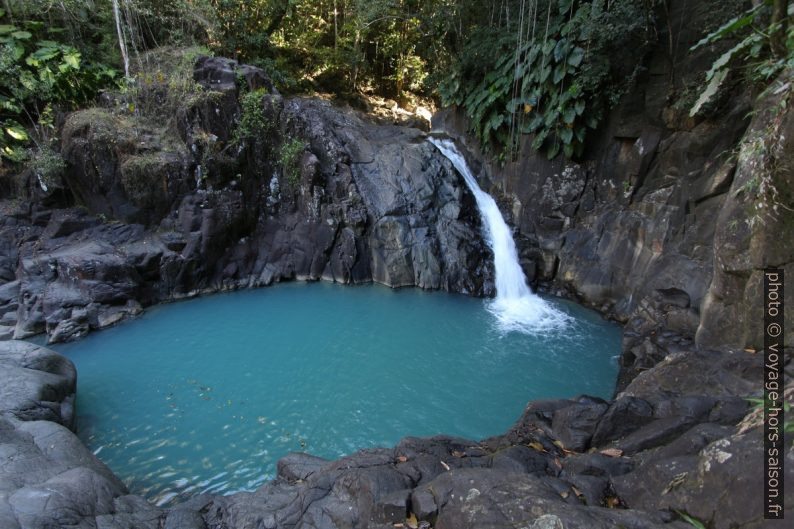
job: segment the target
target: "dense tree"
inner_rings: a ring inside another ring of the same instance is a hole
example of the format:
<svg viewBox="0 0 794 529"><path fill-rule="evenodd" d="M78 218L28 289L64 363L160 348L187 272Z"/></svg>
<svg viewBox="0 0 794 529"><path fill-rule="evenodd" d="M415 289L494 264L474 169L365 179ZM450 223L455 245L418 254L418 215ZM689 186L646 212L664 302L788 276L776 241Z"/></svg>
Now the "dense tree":
<svg viewBox="0 0 794 529"><path fill-rule="evenodd" d="M102 88L119 82L125 77L112 70L131 74L124 87L135 89L135 75L151 49L166 46L176 49L199 46L207 52L227 56L264 68L285 93L321 91L339 95L368 94L395 99L403 105L415 94L462 107L483 144L502 156L513 151L521 134L533 134L534 146L552 156L561 152L572 157L582 152L588 130L597 126L606 109L628 89L641 62L643 47L658 37L659 17L668 16L668 0L171 0L4 0L0 15L0 110L2 159L20 159L31 132L41 131L40 118L83 103ZM725 68L743 56L766 81L792 63L791 1L785 0L755 0L752 9L705 39L706 44L744 31L750 34L713 68L705 82L715 86L726 77Z"/></svg>

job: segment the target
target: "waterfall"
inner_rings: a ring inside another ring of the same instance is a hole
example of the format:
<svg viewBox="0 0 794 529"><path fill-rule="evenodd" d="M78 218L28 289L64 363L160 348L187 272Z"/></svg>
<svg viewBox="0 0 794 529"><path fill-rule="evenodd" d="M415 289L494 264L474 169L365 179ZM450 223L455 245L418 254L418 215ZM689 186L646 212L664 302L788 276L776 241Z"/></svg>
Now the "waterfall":
<svg viewBox="0 0 794 529"><path fill-rule="evenodd" d="M532 334L562 327L568 322L568 316L554 307L531 291L518 260L516 247L510 229L504 220L493 197L481 189L471 172L464 158L450 139L431 138L428 140L450 161L461 175L474 196L483 222L485 238L494 255L494 264L496 284L496 298L489 303L489 311L496 317L500 327L507 331L517 331Z"/></svg>

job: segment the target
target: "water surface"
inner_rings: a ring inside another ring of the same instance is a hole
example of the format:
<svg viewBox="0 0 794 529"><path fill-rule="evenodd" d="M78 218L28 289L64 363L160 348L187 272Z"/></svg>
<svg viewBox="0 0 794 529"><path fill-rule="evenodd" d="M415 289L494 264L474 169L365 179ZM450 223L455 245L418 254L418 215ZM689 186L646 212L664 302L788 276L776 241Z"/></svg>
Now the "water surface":
<svg viewBox="0 0 794 529"><path fill-rule="evenodd" d="M566 328L538 335L502 331L488 308L488 300L415 289L394 290L375 285L350 287L323 283L292 283L270 288L215 295L151 308L139 318L72 343L55 346L75 362L78 370L77 424L79 437L135 492L165 504L186 493L250 491L274 476L276 460L291 451L305 451L332 459L365 447L390 446L406 435L427 436L443 433L477 439L504 432L520 415L528 400L589 394L609 398L616 378L619 328L592 312L567 302L547 300L570 317Z"/></svg>

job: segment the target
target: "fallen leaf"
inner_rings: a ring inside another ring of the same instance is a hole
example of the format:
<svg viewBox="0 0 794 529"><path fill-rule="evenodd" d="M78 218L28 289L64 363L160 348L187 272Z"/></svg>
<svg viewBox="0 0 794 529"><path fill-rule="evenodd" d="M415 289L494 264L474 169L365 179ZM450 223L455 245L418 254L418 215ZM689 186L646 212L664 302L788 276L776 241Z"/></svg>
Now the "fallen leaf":
<svg viewBox="0 0 794 529"><path fill-rule="evenodd" d="M562 468L562 465L558 457L554 459L554 463L558 468Z"/></svg>
<svg viewBox="0 0 794 529"><path fill-rule="evenodd" d="M615 508L619 506L620 502L619 498L615 497L610 497L606 499L606 506L609 508Z"/></svg>
<svg viewBox="0 0 794 529"><path fill-rule="evenodd" d="M398 456L397 459L398 461L403 463L407 461L408 460L406 456Z"/></svg>
<svg viewBox="0 0 794 529"><path fill-rule="evenodd" d="M674 476L673 478L667 486L662 492L663 495L668 493L683 483L686 479L688 472L683 472Z"/></svg>
<svg viewBox="0 0 794 529"><path fill-rule="evenodd" d="M409 528L413 529L417 529L418 527L418 522L416 517L412 512L411 514L406 520L406 524Z"/></svg>
<svg viewBox="0 0 794 529"><path fill-rule="evenodd" d="M543 447L539 442L532 442L528 444L529 447L539 452L544 452L546 451Z"/></svg>
<svg viewBox="0 0 794 529"><path fill-rule="evenodd" d="M744 351L751 354L755 354L757 351L756 349L752 348L745 348Z"/></svg>
<svg viewBox="0 0 794 529"><path fill-rule="evenodd" d="M565 447L561 440L555 440L553 443L554 445L563 450L565 450Z"/></svg>
<svg viewBox="0 0 794 529"><path fill-rule="evenodd" d="M606 448L608 449L601 450L600 453L609 457L621 457L623 453L622 450L615 448Z"/></svg>
<svg viewBox="0 0 794 529"><path fill-rule="evenodd" d="M569 495L570 494L566 491L562 491L564 492L560 492L560 496L564 499L567 499Z"/></svg>
<svg viewBox="0 0 794 529"><path fill-rule="evenodd" d="M461 458L465 456L465 453L462 452L457 450L453 450L455 451L452 451L452 455L457 458Z"/></svg>
<svg viewBox="0 0 794 529"><path fill-rule="evenodd" d="M739 424L738 434L742 434L752 429L759 427L763 424L764 412L763 405L753 410L745 416Z"/></svg>
<svg viewBox="0 0 794 529"><path fill-rule="evenodd" d="M444 462L445 461L440 461L440 463L444 468L445 470L449 471L450 469L449 465Z"/></svg>
<svg viewBox="0 0 794 529"><path fill-rule="evenodd" d="M572 486L572 490L577 497L581 497L583 494L580 490L575 487Z"/></svg>

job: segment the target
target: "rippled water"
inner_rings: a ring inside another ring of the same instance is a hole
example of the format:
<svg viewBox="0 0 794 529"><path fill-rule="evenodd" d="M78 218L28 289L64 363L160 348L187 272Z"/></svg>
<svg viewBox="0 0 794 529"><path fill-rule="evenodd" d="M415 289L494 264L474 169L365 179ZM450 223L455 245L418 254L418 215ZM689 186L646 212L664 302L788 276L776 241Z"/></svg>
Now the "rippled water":
<svg viewBox="0 0 794 529"><path fill-rule="evenodd" d="M127 484L131 491L165 504L186 493L250 491L274 476L276 460L291 451L306 451L331 459L365 447L392 445L406 435L428 436L443 433L477 439L503 432L519 417L528 399L571 396L585 393L608 398L614 386L620 329L592 312L567 302L549 300L554 306L572 316L566 329L536 336L500 330L486 300L415 289L393 290L375 285L348 287L324 283L293 283L270 288L215 295L152 308L136 320L91 335L79 341L54 347L74 361L78 369L78 434Z"/></svg>

